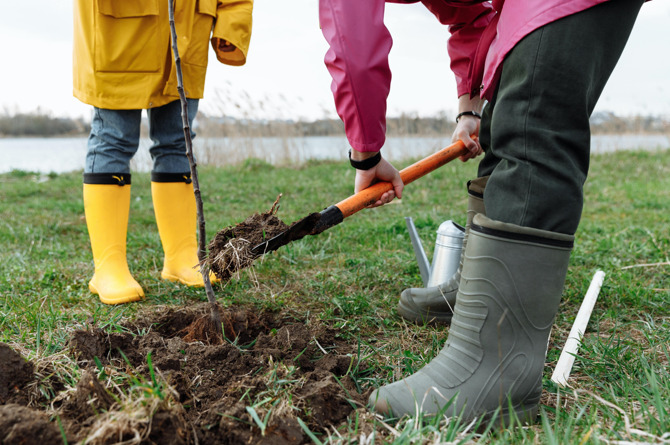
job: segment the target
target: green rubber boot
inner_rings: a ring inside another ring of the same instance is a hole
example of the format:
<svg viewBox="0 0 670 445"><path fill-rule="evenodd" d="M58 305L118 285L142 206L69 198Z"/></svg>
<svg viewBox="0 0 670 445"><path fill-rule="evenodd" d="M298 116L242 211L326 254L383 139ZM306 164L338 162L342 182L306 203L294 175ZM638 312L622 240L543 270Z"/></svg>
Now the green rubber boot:
<svg viewBox="0 0 670 445"><path fill-rule="evenodd" d="M485 214L483 195L485 187L489 177L485 176L469 181L467 185L468 193L468 204L464 238L459 267L452 277L447 281L439 285L426 288L407 288L401 294L397 309L399 314L404 318L417 324L438 323L449 324L451 321L460 279L465 249L467 244L468 234L474 216L479 213Z"/></svg>
<svg viewBox="0 0 670 445"><path fill-rule="evenodd" d="M480 416L489 419L499 408L503 424L509 424L513 414L523 422L531 422L536 418L541 392L542 376L550 332L560 302L574 236L498 222L480 214L475 216L471 227L462 270L462 276L451 326L444 348L431 362L416 373L402 380L380 388L371 395L369 402L373 410L396 417L417 415L417 410L428 416L439 413L448 417L460 416L466 422Z"/></svg>

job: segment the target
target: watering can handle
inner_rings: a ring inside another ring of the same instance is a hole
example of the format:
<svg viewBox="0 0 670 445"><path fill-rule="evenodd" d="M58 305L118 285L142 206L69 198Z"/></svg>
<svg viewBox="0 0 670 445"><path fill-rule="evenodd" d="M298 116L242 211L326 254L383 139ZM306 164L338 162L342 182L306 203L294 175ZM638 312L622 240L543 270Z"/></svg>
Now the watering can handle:
<svg viewBox="0 0 670 445"><path fill-rule="evenodd" d="M465 146L461 140L407 167L400 171L400 177L405 185L410 183L442 166L456 158L467 153ZM345 218L375 203L387 191L392 190L393 186L390 182L379 182L341 201L335 205L342 213L342 216Z"/></svg>

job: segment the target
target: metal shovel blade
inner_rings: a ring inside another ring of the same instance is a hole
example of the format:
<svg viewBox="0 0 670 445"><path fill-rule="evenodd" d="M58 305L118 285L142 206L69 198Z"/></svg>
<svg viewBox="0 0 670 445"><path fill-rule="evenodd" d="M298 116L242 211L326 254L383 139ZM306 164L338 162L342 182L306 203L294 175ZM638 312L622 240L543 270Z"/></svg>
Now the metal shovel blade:
<svg viewBox="0 0 670 445"><path fill-rule="evenodd" d="M254 256L259 256L269 252L274 251L283 246L293 241L298 240L311 233L314 229L320 219L321 215L318 213L312 213L307 216L295 222L285 231L253 247L251 251Z"/></svg>
<svg viewBox="0 0 670 445"><path fill-rule="evenodd" d="M312 213L294 223L284 232L266 241L255 246L251 250L252 254L258 256L276 250L280 247L293 241L298 240L308 235L316 235L340 223L347 217L373 204L386 192L394 188L390 182L379 182L329 207L318 213ZM467 152L463 142L459 141L399 171L402 181L406 185L423 176Z"/></svg>

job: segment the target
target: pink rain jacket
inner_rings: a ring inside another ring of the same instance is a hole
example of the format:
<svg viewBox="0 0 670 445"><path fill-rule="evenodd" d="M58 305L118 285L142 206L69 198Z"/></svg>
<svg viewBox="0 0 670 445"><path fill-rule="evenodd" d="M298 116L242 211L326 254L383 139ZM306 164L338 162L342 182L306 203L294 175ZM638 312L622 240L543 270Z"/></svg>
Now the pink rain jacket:
<svg viewBox="0 0 670 445"><path fill-rule="evenodd" d="M392 45L391 36L383 21L385 0L320 0L319 11L322 31L330 47L325 56L325 63L333 79L332 86L337 112L343 121L349 143L357 151L379 151L384 144L386 127L386 102L390 87L391 77L388 61L388 55ZM451 68L456 77L458 97L468 93L490 99L495 89L504 57L522 38L545 24L589 8L607 0L496 0L483 2L476 0L420 0L443 24L449 26L450 36L447 47L451 62ZM411 3L419 0L387 0L396 3Z"/></svg>

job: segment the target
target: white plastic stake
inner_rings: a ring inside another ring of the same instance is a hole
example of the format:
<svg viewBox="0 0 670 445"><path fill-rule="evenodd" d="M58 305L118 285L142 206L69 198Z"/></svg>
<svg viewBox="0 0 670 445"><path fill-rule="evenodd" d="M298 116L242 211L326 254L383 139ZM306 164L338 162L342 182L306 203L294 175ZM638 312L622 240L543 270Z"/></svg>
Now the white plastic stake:
<svg viewBox="0 0 670 445"><path fill-rule="evenodd" d="M567 386L567 382L573 366L576 354L582 338L587 326L599 293L604 280L605 273L601 270L597 270L591 282L577 315L551 378L552 381L561 386Z"/></svg>

